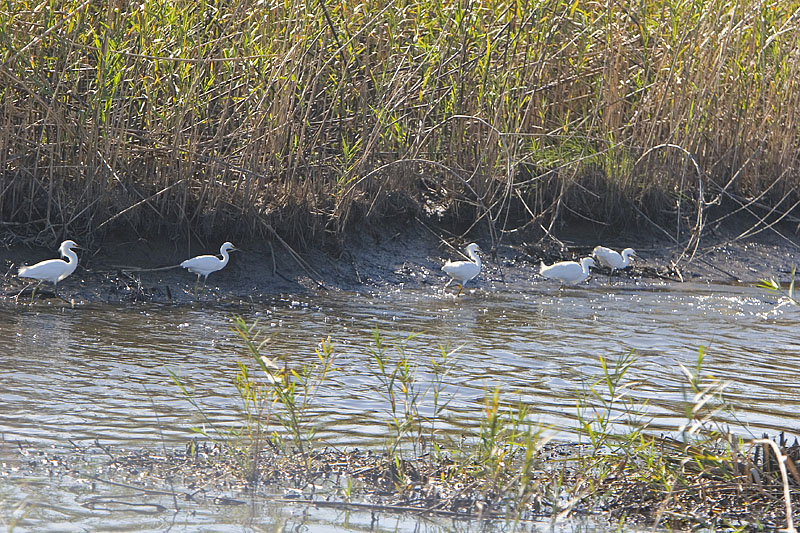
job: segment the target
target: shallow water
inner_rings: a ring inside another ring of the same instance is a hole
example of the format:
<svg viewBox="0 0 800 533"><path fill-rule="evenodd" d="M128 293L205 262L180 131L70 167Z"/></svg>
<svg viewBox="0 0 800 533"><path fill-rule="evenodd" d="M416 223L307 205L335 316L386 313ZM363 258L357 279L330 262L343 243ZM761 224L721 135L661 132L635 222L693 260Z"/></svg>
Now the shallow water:
<svg viewBox="0 0 800 533"><path fill-rule="evenodd" d="M795 383L800 370L800 339L795 332L800 309L778 305L776 298L748 286L608 283L596 281L589 286L562 290L547 286L524 293L478 290L456 299L433 291L395 291L384 294L324 293L314 296L279 298L264 304L200 304L190 307L145 305L113 306L85 304L72 309L51 305L0 307L0 352L3 362L3 387L0 396L0 462L11 464L18 460L18 441L29 447L66 449L73 443L88 447L96 440L107 446L132 448L183 445L195 435L190 428L223 429L240 425L240 403L234 383L238 361L248 360L229 322L233 313L258 323L271 338L264 352L293 366L316 362L315 347L328 336L335 345L335 369L317 391L312 407L319 437L329 444L364 447L383 445L389 413L371 354L373 332L378 327L396 361L399 345L417 364L417 391L427 391L434 376L432 363L443 347L455 350L452 370L442 377L447 406L436 426L453 436L476 429L486 393L499 386L503 404L528 407L531 421L550 427L549 434L566 441L575 437L577 395L601 373L600 356L615 360L634 350L638 358L627 376L636 382L631 393L638 403L647 400L652 431L673 432L682 423L689 389L679 363L694 369L699 348L705 347L704 375L728 382L724 396L735 411L717 413L716 418L744 437L783 431L800 434L800 390ZM84 504L95 492L87 488L56 490L44 480L21 480L8 473L6 487L0 482L0 501L6 516L12 516L13 505L28 498L33 502L23 524L34 529L61 529L64 522L86 528L160 529L176 519L179 526L200 525L216 530L235 529L258 516L258 526L292 523L294 510L251 511L223 507L174 517L174 511L152 513L144 527L138 510L122 509L99 513ZM342 527L336 513L316 512L304 525L312 529ZM169 371L178 375L204 412L200 414L174 384ZM423 415L433 415L432 393L419 403ZM416 521L404 519L397 529L414 529Z"/></svg>

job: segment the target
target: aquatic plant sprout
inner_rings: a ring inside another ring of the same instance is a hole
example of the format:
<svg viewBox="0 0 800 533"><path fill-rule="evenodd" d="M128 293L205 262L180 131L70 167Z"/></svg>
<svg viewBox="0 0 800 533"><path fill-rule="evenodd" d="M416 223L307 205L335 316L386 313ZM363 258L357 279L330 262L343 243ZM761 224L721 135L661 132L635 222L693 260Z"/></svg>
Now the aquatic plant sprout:
<svg viewBox="0 0 800 533"><path fill-rule="evenodd" d="M796 269L793 265L791 272L789 285L785 291L783 288L783 284L773 277L769 279L761 279L756 286L760 288L766 289L774 293L782 294L786 301L795 305L800 306L800 300L795 295L795 279Z"/></svg>

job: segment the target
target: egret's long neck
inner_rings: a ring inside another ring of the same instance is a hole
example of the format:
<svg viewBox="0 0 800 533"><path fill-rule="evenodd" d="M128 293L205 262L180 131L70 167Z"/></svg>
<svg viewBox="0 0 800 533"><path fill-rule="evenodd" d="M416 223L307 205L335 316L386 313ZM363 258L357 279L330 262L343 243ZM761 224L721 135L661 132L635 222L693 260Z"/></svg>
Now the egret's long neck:
<svg viewBox="0 0 800 533"><path fill-rule="evenodd" d="M78 262L78 258L76 252L69 248L62 251L62 256L67 258L66 264L70 267L69 273L71 273L76 269Z"/></svg>
<svg viewBox="0 0 800 533"><path fill-rule="evenodd" d="M581 261L582 272L584 276L588 276L590 267L589 262L584 260L585 261Z"/></svg>
<svg viewBox="0 0 800 533"><path fill-rule="evenodd" d="M624 251L622 255L623 255L623 262L624 268L628 266L630 261L630 258L632 254L630 251Z"/></svg>
<svg viewBox="0 0 800 533"><path fill-rule="evenodd" d="M481 268L481 261L480 257L476 254L474 250L469 250L469 255L471 260L476 264L479 269Z"/></svg>
<svg viewBox="0 0 800 533"><path fill-rule="evenodd" d="M226 266L229 260L229 257L228 250L224 247L220 249L220 252L223 258L222 261L222 267Z"/></svg>

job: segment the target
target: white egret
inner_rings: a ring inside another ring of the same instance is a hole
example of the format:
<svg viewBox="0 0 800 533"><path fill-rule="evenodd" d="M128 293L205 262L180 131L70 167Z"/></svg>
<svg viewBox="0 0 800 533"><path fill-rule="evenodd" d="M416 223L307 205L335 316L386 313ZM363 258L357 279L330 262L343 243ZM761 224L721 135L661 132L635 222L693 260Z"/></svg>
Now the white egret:
<svg viewBox="0 0 800 533"><path fill-rule="evenodd" d="M61 243L59 250L61 257L66 257L67 261L60 259L53 259L42 261L33 265L21 267L18 272L18 276L22 278L29 278L38 280L37 286L45 280L54 284L54 291L57 291L57 283L63 280L74 272L78 263L78 258L76 253L71 249L78 246L73 240L66 240ZM35 286L32 293L32 301L35 295L36 288Z"/></svg>
<svg viewBox="0 0 800 533"><path fill-rule="evenodd" d="M636 252L631 248L626 248L620 253L606 247L598 246L593 249L593 255L600 265L610 268L612 275L614 270L627 268L630 264L631 256L636 256Z"/></svg>
<svg viewBox="0 0 800 533"><path fill-rule="evenodd" d="M571 261L564 261L548 266L541 262L540 267L540 274L547 278L560 281L563 284L577 284L582 282L588 278L590 267L594 266L594 260L590 257L584 257L579 262Z"/></svg>
<svg viewBox="0 0 800 533"><path fill-rule="evenodd" d="M195 285L195 290L199 281L201 275L204 276L204 286L210 273L220 270L228 264L229 258L228 252L237 250L231 242L224 242L220 248L220 253L223 259L220 259L214 255L201 255L183 261L180 266L197 275L197 281Z"/></svg>
<svg viewBox="0 0 800 533"><path fill-rule="evenodd" d="M481 269L481 260L475 251L480 251L479 246L475 243L471 243L466 248L466 253L472 261L448 261L442 266L442 270L452 278L445 284L445 289L454 280L458 282L459 288L458 296L463 290L463 285L478 275Z"/></svg>

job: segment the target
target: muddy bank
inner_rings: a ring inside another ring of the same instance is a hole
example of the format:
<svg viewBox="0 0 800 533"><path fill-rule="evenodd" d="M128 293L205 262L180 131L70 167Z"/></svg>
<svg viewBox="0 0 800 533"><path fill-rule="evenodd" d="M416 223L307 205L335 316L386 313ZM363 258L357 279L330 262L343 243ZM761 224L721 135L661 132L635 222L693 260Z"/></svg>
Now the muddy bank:
<svg viewBox="0 0 800 533"><path fill-rule="evenodd" d="M478 291L530 289L531 284L553 285L538 274L539 261L550 262L587 256L598 243L616 248L633 247L639 253L633 267L617 275L615 282L627 283L669 280L698 282L755 283L758 279L772 277L788 282L800 241L794 227L785 226L741 238L748 228L748 221L740 221L706 232L695 251L652 231L610 235L587 225L572 225L544 238L505 237L494 250L489 236L478 234L461 239L417 221L405 227L369 228L350 235L341 242L299 251L279 240L236 243L242 251L233 253L228 267L210 275L206 287L193 292L196 276L179 267L180 262L194 255L218 252L219 243L186 243L160 237L131 241L116 237L80 250L77 272L58 285L60 297L77 302L111 302L148 301L158 303L229 300L257 301L281 295L331 290L356 291L441 288L448 279L441 270L444 260L461 258L456 250L472 240L482 245L483 272L467 287ZM4 298L13 298L27 285L15 275L20 266L57 256L57 251L16 245L0 249L0 260ZM609 283L606 270L596 269L588 284ZM54 296L49 285L40 291L43 298Z"/></svg>

